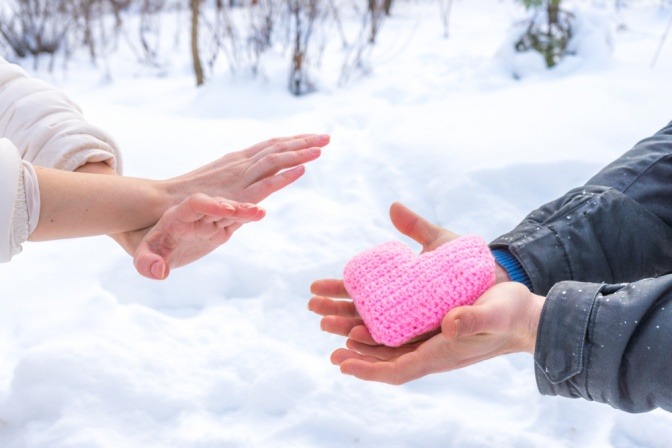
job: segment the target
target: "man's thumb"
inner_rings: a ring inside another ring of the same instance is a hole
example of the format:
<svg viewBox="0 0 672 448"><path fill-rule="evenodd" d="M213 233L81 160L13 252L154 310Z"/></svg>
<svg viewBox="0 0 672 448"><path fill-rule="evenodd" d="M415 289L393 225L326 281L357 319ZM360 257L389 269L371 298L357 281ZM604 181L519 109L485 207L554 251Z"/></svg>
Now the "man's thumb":
<svg viewBox="0 0 672 448"><path fill-rule="evenodd" d="M449 339L463 338L475 335L484 332L485 324L484 314L480 306L463 306L452 309L442 320L442 332L445 337Z"/></svg>

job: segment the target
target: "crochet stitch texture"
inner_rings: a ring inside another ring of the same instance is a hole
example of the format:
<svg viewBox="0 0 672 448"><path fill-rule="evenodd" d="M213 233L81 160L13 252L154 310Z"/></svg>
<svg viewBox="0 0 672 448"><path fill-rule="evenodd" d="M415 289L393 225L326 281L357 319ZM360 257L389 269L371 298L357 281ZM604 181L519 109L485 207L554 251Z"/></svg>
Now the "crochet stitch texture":
<svg viewBox="0 0 672 448"><path fill-rule="evenodd" d="M488 246L479 236L462 236L445 244L432 251L417 255L407 246L397 241L387 242L354 256L344 267L344 284L372 337L379 343L389 346L399 346L416 336L438 328L444 315L454 307L473 304L476 299L495 283L495 261Z"/></svg>

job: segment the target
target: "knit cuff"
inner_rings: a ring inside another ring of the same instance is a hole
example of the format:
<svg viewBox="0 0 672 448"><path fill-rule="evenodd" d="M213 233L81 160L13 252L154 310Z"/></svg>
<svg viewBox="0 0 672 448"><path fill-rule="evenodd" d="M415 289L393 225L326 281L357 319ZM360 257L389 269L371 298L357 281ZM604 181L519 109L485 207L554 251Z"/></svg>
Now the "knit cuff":
<svg viewBox="0 0 672 448"><path fill-rule="evenodd" d="M496 262L506 270L511 280L517 282L524 284L528 289L532 288L531 280L520 263L509 251L502 249L491 249L492 254Z"/></svg>

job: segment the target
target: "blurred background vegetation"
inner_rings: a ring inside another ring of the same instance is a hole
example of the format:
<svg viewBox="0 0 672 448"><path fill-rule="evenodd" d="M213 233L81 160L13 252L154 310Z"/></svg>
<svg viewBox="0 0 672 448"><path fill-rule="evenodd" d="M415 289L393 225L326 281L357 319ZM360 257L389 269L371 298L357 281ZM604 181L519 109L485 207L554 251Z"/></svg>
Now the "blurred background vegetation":
<svg viewBox="0 0 672 448"><path fill-rule="evenodd" d="M92 63L110 71L108 56L123 46L132 53L139 64L159 67L176 48L166 48L165 34L170 34L175 47L188 41L196 85L202 85L222 65L235 72L257 75L264 55L271 49L280 49L288 59L288 88L294 95L303 95L316 89L310 77L310 67L320 62L323 50L329 41L338 40L343 49L340 79L343 84L354 71L367 69L367 54L380 38L385 19L395 13L395 6L401 3L437 2L437 20L441 21L444 30L443 37L448 39L453 0L67 0L4 0L0 10L0 48L6 57L30 61L34 64L47 59L49 68L53 69L59 57L65 64L74 53L85 51ZM524 19L511 24L518 31L512 43L516 52L538 52L549 69L558 64L566 54L573 35L575 15L563 0L508 0L526 11ZM611 1L611 7L617 12L628 3L648 0L603 0L600 7ZM662 10L670 9L670 0L654 0L659 2ZM661 40L661 46L667 35L667 30ZM358 24L353 31L352 23Z"/></svg>

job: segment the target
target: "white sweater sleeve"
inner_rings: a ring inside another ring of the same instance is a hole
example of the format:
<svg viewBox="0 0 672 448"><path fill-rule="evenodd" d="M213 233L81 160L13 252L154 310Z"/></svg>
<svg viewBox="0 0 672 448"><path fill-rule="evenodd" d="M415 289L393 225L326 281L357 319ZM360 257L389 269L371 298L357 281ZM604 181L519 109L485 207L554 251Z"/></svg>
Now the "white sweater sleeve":
<svg viewBox="0 0 672 448"><path fill-rule="evenodd" d="M0 262L5 262L21 251L21 244L26 240L37 224L40 209L39 190L34 171L29 163L22 161L15 146L8 139L0 139Z"/></svg>
<svg viewBox="0 0 672 448"><path fill-rule="evenodd" d="M109 164L121 174L122 167L120 154L115 142L108 134L85 120L78 106L62 93L41 80L29 76L23 69L0 58L0 137L9 139L17 148L22 159L36 165L72 171L88 162L99 162L104 161Z"/></svg>
<svg viewBox="0 0 672 448"><path fill-rule="evenodd" d="M106 162L121 175L122 169L121 156L114 140L106 133L86 121L77 105L60 92L41 80L31 77L17 65L11 64L0 57L0 262L5 262L21 251L21 244L26 241L37 225L40 211L40 199L38 182L32 165L72 171L89 162Z"/></svg>

